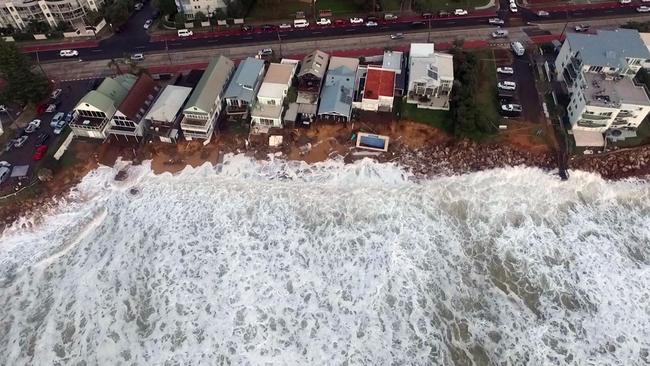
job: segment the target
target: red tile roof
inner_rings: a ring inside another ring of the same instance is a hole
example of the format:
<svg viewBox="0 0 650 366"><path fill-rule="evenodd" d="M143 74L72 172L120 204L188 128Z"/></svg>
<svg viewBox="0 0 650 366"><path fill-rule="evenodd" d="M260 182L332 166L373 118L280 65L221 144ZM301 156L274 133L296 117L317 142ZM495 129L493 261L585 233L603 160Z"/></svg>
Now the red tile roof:
<svg viewBox="0 0 650 366"><path fill-rule="evenodd" d="M145 111L150 107L144 103L149 101L151 105L160 88L157 83L147 74L143 73L132 87L122 103L118 108L119 111L132 120L138 122L138 120L145 115L139 110L144 108ZM137 114L141 114L139 118Z"/></svg>
<svg viewBox="0 0 650 366"><path fill-rule="evenodd" d="M394 96L395 74L393 70L388 70L369 68L366 77L364 94L364 98L371 99L378 99L380 95L390 97Z"/></svg>

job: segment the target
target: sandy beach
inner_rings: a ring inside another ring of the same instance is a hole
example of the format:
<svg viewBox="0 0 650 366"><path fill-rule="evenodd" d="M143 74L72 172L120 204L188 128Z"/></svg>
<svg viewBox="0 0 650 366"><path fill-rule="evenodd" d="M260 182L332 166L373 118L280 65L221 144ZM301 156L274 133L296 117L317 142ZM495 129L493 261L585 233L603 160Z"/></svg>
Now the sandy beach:
<svg viewBox="0 0 650 366"><path fill-rule="evenodd" d="M263 160L271 157L290 160L301 160L311 164L341 156L347 164L365 158L395 163L413 172L417 177L424 178L442 175L462 174L477 171L502 167L523 165L542 168L550 171L556 168L556 154L550 146L554 143L535 136L531 127L514 128L512 133L502 133L491 141L479 143L467 140L455 140L443 131L427 125L406 121L396 122L383 122L371 125L360 123L347 125L333 124L322 124L309 129L283 130L284 143L276 148L269 148L266 135L254 136L226 131L213 138L210 144L182 141L175 145L156 142L145 144L138 149L132 145L122 145L108 142L100 145L96 142L75 140L66 154L74 154L73 163L59 169L51 180L38 184L37 194L6 201L0 208L0 222L3 229L21 217L48 210L61 199L65 199L71 188L80 182L86 174L101 165L112 166L118 158L138 164L145 160L150 160L153 172L157 174L165 172L176 173L188 166L196 167L207 162L217 165L220 155L229 153L242 154ZM633 149L621 150L600 155L572 157L569 168L597 173L607 179L618 179L630 177L645 177L650 175L650 146ZM353 132L359 130L390 136L391 140L388 152L380 153L356 149L351 138Z"/></svg>

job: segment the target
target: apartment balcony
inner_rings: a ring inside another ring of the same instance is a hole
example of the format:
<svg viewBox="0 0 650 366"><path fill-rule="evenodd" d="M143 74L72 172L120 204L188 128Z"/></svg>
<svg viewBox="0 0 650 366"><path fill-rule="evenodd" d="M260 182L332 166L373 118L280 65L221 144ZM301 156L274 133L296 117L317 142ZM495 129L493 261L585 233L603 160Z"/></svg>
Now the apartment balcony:
<svg viewBox="0 0 650 366"><path fill-rule="evenodd" d="M70 127L85 130L90 130L103 131L109 121L109 119L105 117L88 117L77 115L77 117L70 123Z"/></svg>
<svg viewBox="0 0 650 366"><path fill-rule="evenodd" d="M248 105L241 106L239 105L227 105L226 108L226 114L230 115L234 115L245 114L248 112Z"/></svg>
<svg viewBox="0 0 650 366"><path fill-rule="evenodd" d="M582 116L583 119L590 120L596 120L600 121L603 120L607 120L611 118L611 116L604 116L586 113L583 113Z"/></svg>
<svg viewBox="0 0 650 366"><path fill-rule="evenodd" d="M592 128L602 128L607 126L607 122L600 122L588 120L578 120L577 125L581 127Z"/></svg>
<svg viewBox="0 0 650 366"><path fill-rule="evenodd" d="M195 119L184 117L181 122L181 128L187 135L187 131L192 131L202 133L206 133L212 129L212 120Z"/></svg>

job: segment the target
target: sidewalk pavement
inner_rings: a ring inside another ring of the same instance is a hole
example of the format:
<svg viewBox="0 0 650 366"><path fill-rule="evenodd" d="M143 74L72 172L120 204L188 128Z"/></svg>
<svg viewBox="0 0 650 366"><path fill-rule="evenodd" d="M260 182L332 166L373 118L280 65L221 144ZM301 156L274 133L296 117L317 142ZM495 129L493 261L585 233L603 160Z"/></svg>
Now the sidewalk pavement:
<svg viewBox="0 0 650 366"><path fill-rule="evenodd" d="M89 48L98 47L100 40L87 40L85 41L77 41L58 43L51 43L35 45L18 45L20 49L24 52L48 51L66 49L72 49Z"/></svg>

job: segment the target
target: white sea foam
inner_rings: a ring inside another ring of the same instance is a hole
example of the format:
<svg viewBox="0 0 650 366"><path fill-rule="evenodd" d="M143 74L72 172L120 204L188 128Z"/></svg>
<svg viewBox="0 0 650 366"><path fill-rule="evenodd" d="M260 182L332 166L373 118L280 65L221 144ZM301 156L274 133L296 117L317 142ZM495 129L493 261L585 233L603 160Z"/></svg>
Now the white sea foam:
<svg viewBox="0 0 650 366"><path fill-rule="evenodd" d="M439 365L459 364L550 365L642 365L650 362L650 185L639 181L607 182L592 174L575 172L567 183L534 168L510 168L417 182L396 166L365 160L348 166L337 160L313 165L278 160L256 162L240 155L227 157L223 167L186 168L180 175L154 175L147 164L131 168L121 161L115 168L101 167L87 176L67 201L35 225L26 219L5 231L0 239L0 365L86 364L211 365ZM129 169L124 182L112 179L120 169Z"/></svg>

